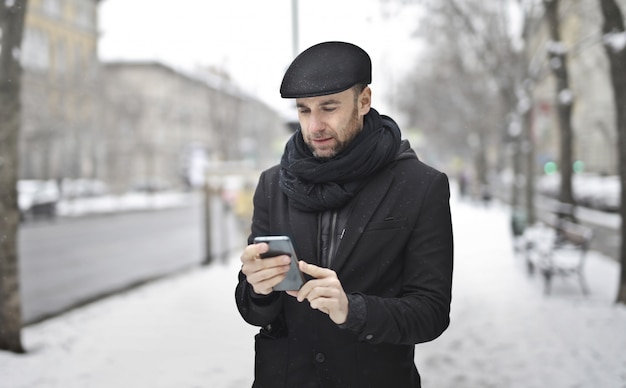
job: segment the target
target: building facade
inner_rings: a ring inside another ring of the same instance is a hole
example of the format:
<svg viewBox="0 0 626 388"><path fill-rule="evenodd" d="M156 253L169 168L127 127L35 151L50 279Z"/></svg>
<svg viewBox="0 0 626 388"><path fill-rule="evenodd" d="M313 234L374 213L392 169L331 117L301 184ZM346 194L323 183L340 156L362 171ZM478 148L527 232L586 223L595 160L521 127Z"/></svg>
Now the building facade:
<svg viewBox="0 0 626 388"><path fill-rule="evenodd" d="M102 70L103 87L102 91L103 123L105 130L106 155L104 176L107 181L117 183L119 190L139 185L194 186L203 183L203 178L198 176L200 169L225 162L236 162L251 168L260 168L278 160L276 152L257 152L268 140L289 134L288 129L276 112L258 101L250 97L227 81L210 73L193 73L177 70L157 62L123 62L104 64Z"/></svg>
<svg viewBox="0 0 626 388"><path fill-rule="evenodd" d="M289 130L275 111L236 87L226 78L206 71L190 73L153 62L131 63L101 63L98 58L98 0L30 0L27 10L21 56L23 66L22 95L22 127L20 137L20 179L62 180L67 179L89 179L103 181L115 192L141 187L181 187L202 184L201 170L217 162L234 161L260 167L277 160L276 153L267 152L270 139L289 135ZM266 151L258 153L259 145Z"/></svg>
<svg viewBox="0 0 626 388"><path fill-rule="evenodd" d="M96 99L99 81L97 47L98 40L97 17L98 0L30 0L28 4L22 48L22 62L23 66L22 95L23 116L20 143L20 178L53 179L68 177L93 176L98 174L94 152L98 148L97 103Z"/></svg>

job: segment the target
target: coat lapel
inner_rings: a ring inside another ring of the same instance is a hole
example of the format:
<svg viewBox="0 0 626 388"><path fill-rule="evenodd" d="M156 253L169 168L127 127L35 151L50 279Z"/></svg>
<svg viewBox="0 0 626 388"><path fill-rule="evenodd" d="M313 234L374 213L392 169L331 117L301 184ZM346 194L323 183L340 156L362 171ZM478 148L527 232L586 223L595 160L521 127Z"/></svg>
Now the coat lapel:
<svg viewBox="0 0 626 388"><path fill-rule="evenodd" d="M356 201L355 208L350 215L337 252L331 264L331 268L338 273L349 257L352 251L359 240L368 223L388 191L394 178L392 173L388 169L384 169L380 175L365 186L354 200Z"/></svg>

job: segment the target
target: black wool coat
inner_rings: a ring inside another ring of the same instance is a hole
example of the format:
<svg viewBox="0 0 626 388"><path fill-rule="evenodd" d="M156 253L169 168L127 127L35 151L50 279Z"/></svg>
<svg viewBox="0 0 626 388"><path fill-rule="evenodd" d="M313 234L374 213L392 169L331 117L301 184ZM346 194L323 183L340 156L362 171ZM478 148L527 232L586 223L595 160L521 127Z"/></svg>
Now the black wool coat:
<svg viewBox="0 0 626 388"><path fill-rule="evenodd" d="M375 174L352 201L357 201L348 218L344 234L330 268L334 270L347 294L359 294L364 298L366 306L365 324L360 332L338 327L327 315L310 307L307 301L301 302L283 292L275 292L263 297L255 295L241 272L236 290L236 303L241 315L248 323L261 327L255 338L255 388L286 388L323 387L357 388L374 387L389 388L420 387L420 377L414 362L415 344L433 340L445 330L449 323L453 261L453 239L449 200L448 176L422 163L411 150L412 157L400 158ZM254 213L249 243L257 235L287 235L291 237L299 259L318 265L318 215L297 210L290 206L278 183L279 167L275 166L261 175L254 197Z"/></svg>

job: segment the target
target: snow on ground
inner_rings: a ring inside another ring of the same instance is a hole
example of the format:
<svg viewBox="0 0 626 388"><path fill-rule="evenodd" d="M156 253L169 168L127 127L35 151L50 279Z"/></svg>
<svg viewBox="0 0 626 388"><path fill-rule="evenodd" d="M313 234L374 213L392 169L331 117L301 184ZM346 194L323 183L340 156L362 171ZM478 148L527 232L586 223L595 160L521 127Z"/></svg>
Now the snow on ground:
<svg viewBox="0 0 626 388"><path fill-rule="evenodd" d="M249 387L252 381L253 347L252 337L255 330L240 319L234 303L234 287L238 267L234 258L227 265L219 263L147 285L71 312L59 317L26 328L23 332L23 340L30 353L23 355L0 354L0 388L14 388L57 387L61 388L112 387L154 388L167 387Z"/></svg>
<svg viewBox="0 0 626 388"><path fill-rule="evenodd" d="M576 281L556 279L551 297L544 296L541 278L527 276L522 258L514 256L510 234L508 209L496 204L488 208L455 200L452 207L455 233L455 267L451 326L439 339L416 347L416 360L425 388L562 388L577 387L626 388L626 307L614 305L618 275L618 263L591 251L586 269L591 295L583 296ZM251 386L253 370L253 335L257 331L240 320L234 302L234 286L239 265L236 253L227 263L217 263L140 287L24 329L23 340L29 352L23 356L0 352L0 388L71 388L102 387L197 388L201 387L234 388Z"/></svg>
<svg viewBox="0 0 626 388"><path fill-rule="evenodd" d="M505 208L480 209L461 203L453 207L455 234L455 267L451 326L440 338L430 343L417 346L416 362L423 376L424 386L438 388L466 387L547 388L583 387L626 388L626 307L613 304L617 291L618 267L617 262L591 251L587 262L586 273L591 295L584 297L576 279L555 279L551 296L544 296L542 278L528 276L523 258L512 254L508 214Z"/></svg>
<svg viewBox="0 0 626 388"><path fill-rule="evenodd" d="M106 195L73 199L64 199L59 202L57 206L57 215L64 217L74 217L95 214L119 212L143 210L155 210L185 205L192 198L193 193L184 193L172 191L163 191L155 193L135 192L130 192L120 195Z"/></svg>

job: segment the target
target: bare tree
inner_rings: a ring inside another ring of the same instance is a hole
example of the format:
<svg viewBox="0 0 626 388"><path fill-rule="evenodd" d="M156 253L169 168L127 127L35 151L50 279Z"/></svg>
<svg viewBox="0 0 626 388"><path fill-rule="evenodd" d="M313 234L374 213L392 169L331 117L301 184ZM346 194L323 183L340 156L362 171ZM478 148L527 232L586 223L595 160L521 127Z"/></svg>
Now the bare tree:
<svg viewBox="0 0 626 388"><path fill-rule="evenodd" d="M19 215L16 186L18 175L18 140L20 129L21 108L20 104L21 78L20 52L27 0L0 1L0 223L2 230L0 237L0 349L23 353L24 351L21 340L21 306L19 289L17 236L19 223Z"/></svg>
<svg viewBox="0 0 626 388"><path fill-rule="evenodd" d="M550 40L548 44L547 50L550 66L555 77L556 81L556 102L559 122L560 134L560 161L559 166L561 179L560 186L559 201L565 204L574 204L572 185L573 163L573 132L571 119L574 97L569 87L569 79L567 67L567 51L561 39L560 28L559 5L559 0L543 0L545 11L545 17L548 25Z"/></svg>
<svg viewBox="0 0 626 388"><path fill-rule="evenodd" d="M626 32L623 14L615 0L599 0L604 20L602 29L606 51L610 65L610 71L616 111L616 126L618 134L618 142L619 168L621 187L621 199L620 216L622 221L620 229L621 243L620 255L621 273L616 302L626 304L626 176L626 108L626 61Z"/></svg>
<svg viewBox="0 0 626 388"><path fill-rule="evenodd" d="M520 4L518 16L522 20L523 28L518 31L512 30L511 13L512 1L490 2L471 0L449 0L444 2L423 0L422 5L428 9L427 16L421 23L421 30L428 39L430 50L435 52L432 65L424 71L423 62L416 73L431 78L432 88L423 87L429 82L421 81L421 98L414 98L413 114L423 126L425 114L434 113L430 126L444 133L446 128L466 131L466 137L448 132L442 138L449 143L455 139L465 140L465 149L473 149L478 181L487 184L489 162L486 158L486 154L501 152L493 158L499 167L503 158L512 156L515 182L520 181L519 176L527 175L524 181L532 183L532 174L523 170L522 155L528 154L527 161L532 159L532 143L529 137L529 122L528 117L530 106L528 102L533 82L528 82L530 71L524 49L524 39L538 25L531 22L537 18L536 2L517 0ZM511 189L511 202L515 208L522 202L516 184ZM501 153L503 141L508 144L509 155ZM532 195L527 194L526 203L532 210Z"/></svg>
<svg viewBox="0 0 626 388"><path fill-rule="evenodd" d="M428 138L428 147L421 151L424 157L444 157L449 160L458 158L468 163L476 173L476 180L478 186L488 184L488 160L490 145L499 138L500 127L497 123L501 120L502 108L494 86L484 87L491 82L482 71L465 67L458 59L445 52L435 52L423 58L408 79L403 82L403 98L398 100L398 104L408 117L412 125L421 128Z"/></svg>
<svg viewBox="0 0 626 388"><path fill-rule="evenodd" d="M520 57L523 65L520 70L520 82L517 91L517 107L515 114L519 116L521 132L517 145L519 149L517 155L522 159L520 169L525 181L524 197L526 222L530 225L535 223L537 217L535 207L535 187L536 167L535 140L533 136L532 123L533 108L534 103L532 98L534 86L541 75L541 66L537 65L536 53L531 51L530 39L536 32L542 19L541 4L535 0L517 0L521 16L520 43L523 47Z"/></svg>

